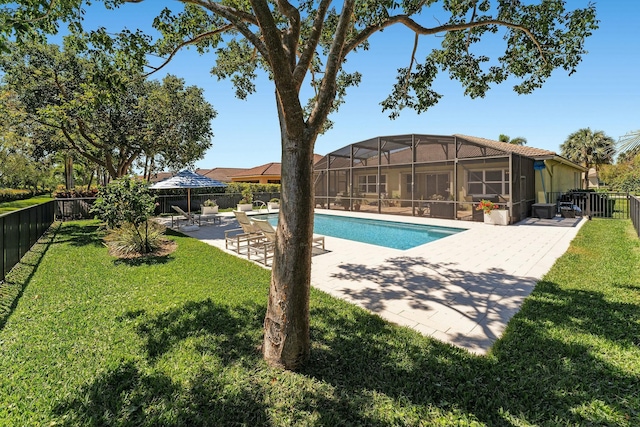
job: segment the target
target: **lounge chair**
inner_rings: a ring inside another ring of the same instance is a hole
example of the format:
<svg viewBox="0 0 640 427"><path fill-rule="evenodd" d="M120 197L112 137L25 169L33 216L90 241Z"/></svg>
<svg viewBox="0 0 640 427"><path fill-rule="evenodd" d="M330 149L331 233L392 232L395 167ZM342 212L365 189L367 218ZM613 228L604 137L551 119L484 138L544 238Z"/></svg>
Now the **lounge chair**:
<svg viewBox="0 0 640 427"><path fill-rule="evenodd" d="M247 250L247 256L250 261L252 253L257 256L256 260L266 265L267 265L268 261L273 258L274 250L275 249L276 235L275 231L269 222L266 220L253 219L252 223L261 233L265 238L262 240L256 240L249 243Z"/></svg>
<svg viewBox="0 0 640 427"><path fill-rule="evenodd" d="M176 224L176 228L180 228L180 219L184 220L189 224L196 224L200 225L200 216L186 212L179 207L172 204L172 209L177 212L180 216L175 219ZM171 220L171 227L173 227L174 221L174 215L172 215Z"/></svg>
<svg viewBox="0 0 640 427"><path fill-rule="evenodd" d="M240 226L245 233L252 234L261 233L261 231L258 227L254 225L245 212L241 211L233 211L234 214Z"/></svg>
<svg viewBox="0 0 640 427"><path fill-rule="evenodd" d="M264 220L254 219L252 221L254 225L258 227L266 239L263 241L256 242L248 247L247 255L250 260L253 253L258 256L258 260L266 265L269 259L273 257L276 239L276 233L274 228L268 221ZM314 235L312 239L312 245L324 251L325 245L324 236Z"/></svg>
<svg viewBox="0 0 640 427"><path fill-rule="evenodd" d="M249 244L253 243L257 243L266 239L260 229L253 225L246 214L246 213L239 211L233 211L237 221L241 228L234 229L225 231L225 248L239 253L243 247L248 247Z"/></svg>

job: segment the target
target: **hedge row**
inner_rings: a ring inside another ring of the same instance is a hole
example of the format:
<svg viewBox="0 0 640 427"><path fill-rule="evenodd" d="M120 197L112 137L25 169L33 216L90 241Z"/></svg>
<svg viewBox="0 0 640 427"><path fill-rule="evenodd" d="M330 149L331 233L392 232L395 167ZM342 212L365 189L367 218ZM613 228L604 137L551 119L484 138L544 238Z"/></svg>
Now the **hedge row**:
<svg viewBox="0 0 640 427"><path fill-rule="evenodd" d="M34 193L30 190L22 189L0 189L0 202L10 202L14 201L27 199L33 197Z"/></svg>

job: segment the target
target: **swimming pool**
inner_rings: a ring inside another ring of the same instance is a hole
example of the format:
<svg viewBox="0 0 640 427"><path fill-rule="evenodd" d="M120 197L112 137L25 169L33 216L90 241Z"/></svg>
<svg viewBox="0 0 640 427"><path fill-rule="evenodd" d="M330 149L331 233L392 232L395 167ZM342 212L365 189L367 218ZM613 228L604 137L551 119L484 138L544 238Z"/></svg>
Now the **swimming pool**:
<svg viewBox="0 0 640 427"><path fill-rule="evenodd" d="M446 227L413 224L390 221L348 217L320 214L314 214L314 233L322 235L335 237L397 249L404 250L418 246L455 234L465 230L460 228ZM277 214L255 216L268 220L273 226L277 224Z"/></svg>

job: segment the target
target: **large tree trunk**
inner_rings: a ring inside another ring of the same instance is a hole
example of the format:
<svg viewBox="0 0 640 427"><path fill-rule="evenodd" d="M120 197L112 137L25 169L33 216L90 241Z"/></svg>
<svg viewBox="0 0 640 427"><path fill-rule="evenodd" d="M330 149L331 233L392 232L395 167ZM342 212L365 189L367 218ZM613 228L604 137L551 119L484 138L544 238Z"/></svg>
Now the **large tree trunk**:
<svg viewBox="0 0 640 427"><path fill-rule="evenodd" d="M313 149L316 133L296 132L301 139L292 140L283 129L282 136L282 175L279 219L276 236L276 246L273 261L268 303L264 326L263 356L269 365L291 370L296 369L308 359L310 348L309 323L309 297L310 291L313 220Z"/></svg>
<svg viewBox="0 0 640 427"><path fill-rule="evenodd" d="M72 190L75 186L73 168L73 158L68 152L65 156L65 184L66 190Z"/></svg>

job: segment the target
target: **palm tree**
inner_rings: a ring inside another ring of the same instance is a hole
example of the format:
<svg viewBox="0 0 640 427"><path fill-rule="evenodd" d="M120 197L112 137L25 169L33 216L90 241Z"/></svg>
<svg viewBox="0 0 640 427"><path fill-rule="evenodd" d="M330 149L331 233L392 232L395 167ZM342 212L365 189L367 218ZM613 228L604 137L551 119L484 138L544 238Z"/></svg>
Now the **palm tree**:
<svg viewBox="0 0 640 427"><path fill-rule="evenodd" d="M619 138L617 145L618 145L618 150L622 159L627 158L631 158L640 153L640 130L636 130L628 133Z"/></svg>
<svg viewBox="0 0 640 427"><path fill-rule="evenodd" d="M615 151L615 144L614 140L602 131L593 131L589 128L583 128L569 135L565 141L560 147L562 156L572 161L583 165L587 170L584 176L584 187L588 188L588 170L594 166L596 173L596 179L598 179L598 174L599 166L603 164L611 164Z"/></svg>
<svg viewBox="0 0 640 427"><path fill-rule="evenodd" d="M527 143L527 139L523 137L517 137L512 139L508 136L500 133L499 137L499 141L512 144L515 145L523 145Z"/></svg>

